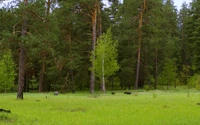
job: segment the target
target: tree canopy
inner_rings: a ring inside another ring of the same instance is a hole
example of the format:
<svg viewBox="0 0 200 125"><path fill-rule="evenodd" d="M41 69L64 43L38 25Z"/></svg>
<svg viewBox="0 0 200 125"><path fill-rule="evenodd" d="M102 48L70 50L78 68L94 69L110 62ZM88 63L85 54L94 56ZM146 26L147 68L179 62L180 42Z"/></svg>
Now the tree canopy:
<svg viewBox="0 0 200 125"><path fill-rule="evenodd" d="M183 3L181 10L177 10L172 0L124 0L123 3L118 0L109 0L109 6L105 6L102 0L83 0L71 1L37 0L23 0L13 6L6 6L0 9L0 51L1 60L7 55L13 58L10 71L18 73L15 75L11 74L12 81L5 84L12 83L14 87L9 87L8 91L18 91L18 97L23 98L22 92L36 90L42 92L58 90L64 92L70 92L90 90L91 93L102 88L100 80L103 73L106 78L106 83L107 89L134 89L142 88L146 85L153 89L157 89L159 86L174 85L173 81L178 81L175 85L188 85L188 79L194 76L198 76L200 69L199 63L200 59L199 52L199 35L200 29L199 17L200 1L193 0L190 5ZM1 62L1 68L5 69L7 67ZM104 63L104 74L102 71L102 63ZM90 67L95 71L91 73ZM112 30L107 31L110 26ZM167 76L170 72L174 72Z"/></svg>

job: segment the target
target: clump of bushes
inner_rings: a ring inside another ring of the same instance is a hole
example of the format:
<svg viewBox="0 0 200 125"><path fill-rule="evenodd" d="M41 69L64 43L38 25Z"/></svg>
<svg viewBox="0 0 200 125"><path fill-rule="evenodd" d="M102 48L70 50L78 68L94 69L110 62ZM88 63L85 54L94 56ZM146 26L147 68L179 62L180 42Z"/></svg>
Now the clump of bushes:
<svg viewBox="0 0 200 125"><path fill-rule="evenodd" d="M144 85L143 88L144 90L149 91L152 89L150 85Z"/></svg>
<svg viewBox="0 0 200 125"><path fill-rule="evenodd" d="M200 74L195 74L189 78L188 81L187 87L190 88L197 88L195 89L200 90Z"/></svg>

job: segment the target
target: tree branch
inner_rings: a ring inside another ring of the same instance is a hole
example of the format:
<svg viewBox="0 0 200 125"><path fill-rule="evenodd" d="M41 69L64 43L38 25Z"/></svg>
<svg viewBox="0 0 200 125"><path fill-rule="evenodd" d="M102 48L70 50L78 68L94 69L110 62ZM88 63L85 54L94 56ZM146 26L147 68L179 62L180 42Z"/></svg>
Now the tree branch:
<svg viewBox="0 0 200 125"><path fill-rule="evenodd" d="M41 17L35 12L31 10L27 10L27 12L34 14L36 17L44 22L46 22L45 18Z"/></svg>
<svg viewBox="0 0 200 125"><path fill-rule="evenodd" d="M15 34L16 30L15 32L15 28L17 25L18 24L23 20L20 20L20 21L16 23L13 27L13 34Z"/></svg>
<svg viewBox="0 0 200 125"><path fill-rule="evenodd" d="M27 25L27 27L30 27L35 31L41 36L42 36L35 28L30 25Z"/></svg>

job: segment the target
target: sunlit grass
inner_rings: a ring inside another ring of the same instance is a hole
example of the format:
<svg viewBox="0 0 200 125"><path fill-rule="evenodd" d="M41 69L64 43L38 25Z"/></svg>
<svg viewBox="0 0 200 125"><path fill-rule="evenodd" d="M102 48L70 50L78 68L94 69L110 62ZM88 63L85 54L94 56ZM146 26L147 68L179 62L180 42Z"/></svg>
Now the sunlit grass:
<svg viewBox="0 0 200 125"><path fill-rule="evenodd" d="M189 91L189 98L188 95L188 91L182 90L184 91L179 90L178 92L174 90L166 91L157 91L151 91L135 92L131 95L124 95L122 91L118 91L114 96L109 93L105 94L107 95L99 94L93 96L88 93L64 94L59 94L58 96L54 96L53 93L46 93L40 94L34 93L24 93L24 100L16 100L16 94L0 94L0 108L7 109L11 110L11 114L7 113L0 113L0 124L3 125L71 125L123 125L127 124L136 125L195 125L200 124L200 105L196 104L200 102L200 93L197 91Z"/></svg>

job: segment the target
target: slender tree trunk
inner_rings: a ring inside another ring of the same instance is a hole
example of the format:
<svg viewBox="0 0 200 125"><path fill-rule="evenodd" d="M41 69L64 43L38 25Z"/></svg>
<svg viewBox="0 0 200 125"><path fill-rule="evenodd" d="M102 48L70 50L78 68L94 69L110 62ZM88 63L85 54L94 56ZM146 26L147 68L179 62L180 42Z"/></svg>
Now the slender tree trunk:
<svg viewBox="0 0 200 125"><path fill-rule="evenodd" d="M75 89L74 80L73 69L71 69L71 78L72 82L71 80L72 84L72 93L75 93Z"/></svg>
<svg viewBox="0 0 200 125"><path fill-rule="evenodd" d="M99 14L98 19L98 26L99 30L98 28L99 33L98 36L100 37L102 34L102 23L101 10L100 0L98 0L98 16ZM105 87L105 82L104 69L104 57L103 55L102 66L102 73L103 71L102 78L102 83L101 87L103 87L101 89L104 93L104 95L106 90Z"/></svg>
<svg viewBox="0 0 200 125"><path fill-rule="evenodd" d="M40 73L39 84L39 92L44 92L44 80L45 68L45 64L46 56L45 52L43 52L42 57L42 64Z"/></svg>
<svg viewBox="0 0 200 125"><path fill-rule="evenodd" d="M92 14L92 51L95 51L96 39L96 32L97 18L97 8L95 3L94 12ZM94 94L94 90L95 78L95 72L93 71L91 72L90 81L90 91L93 95ZM92 61L92 69L96 69L94 67L94 61ZM92 60L95 60L95 56L91 57L94 59Z"/></svg>
<svg viewBox="0 0 200 125"><path fill-rule="evenodd" d="M157 78L158 64L158 52L156 48L156 50L155 57L156 55L155 60L155 77L154 80L155 78L154 89L157 89Z"/></svg>
<svg viewBox="0 0 200 125"><path fill-rule="evenodd" d="M169 82L167 82L167 90L169 90Z"/></svg>
<svg viewBox="0 0 200 125"><path fill-rule="evenodd" d="M114 81L112 77L112 81L111 85L112 91L114 88Z"/></svg>
<svg viewBox="0 0 200 125"><path fill-rule="evenodd" d="M39 92L44 92L46 87L45 88L44 79L46 66L45 61L46 63L46 50L43 50L42 55L42 63L40 72L39 83ZM46 16L48 17L50 13L51 0L48 0L46 3L47 7ZM48 31L48 27L47 25L47 29Z"/></svg>
<svg viewBox="0 0 200 125"><path fill-rule="evenodd" d="M174 88L176 88L176 80L175 78Z"/></svg>
<svg viewBox="0 0 200 125"><path fill-rule="evenodd" d="M47 17L50 13L51 0L49 0L45 3L47 3Z"/></svg>
<svg viewBox="0 0 200 125"><path fill-rule="evenodd" d="M104 93L104 95L106 90L105 89L105 82L104 69L104 55L103 53L102 66L102 90Z"/></svg>
<svg viewBox="0 0 200 125"><path fill-rule="evenodd" d="M21 41L20 45L20 49L19 62L19 71L18 75L19 73L18 78L18 88L17 99L23 99L23 96L24 82L25 66L25 50L23 42ZM23 20L22 26L22 30L21 34L22 32L22 37L25 37L27 30L27 25L26 14L24 11ZM25 7L28 3L28 0L24 0L24 5Z"/></svg>
<svg viewBox="0 0 200 125"><path fill-rule="evenodd" d="M99 23L99 36L101 36L102 32L102 23L101 10L100 0L98 2L98 13L99 17L98 15Z"/></svg>
<svg viewBox="0 0 200 125"><path fill-rule="evenodd" d="M138 50L137 65L136 78L135 85L135 89L138 89L139 73L140 69L140 64L141 52L141 48L142 36L142 32L143 18L143 14L145 10L146 6L146 0L144 0L143 7L142 5L139 19L138 36L139 34L138 43Z"/></svg>
<svg viewBox="0 0 200 125"><path fill-rule="evenodd" d="M70 67L71 77L72 89L72 93L76 92L75 91L75 86L74 88L75 84L74 86L74 80L73 69L71 65ZM70 43L70 58L72 59L70 59L73 63L72 49L72 40L71 33L69 33L68 38L68 39Z"/></svg>

